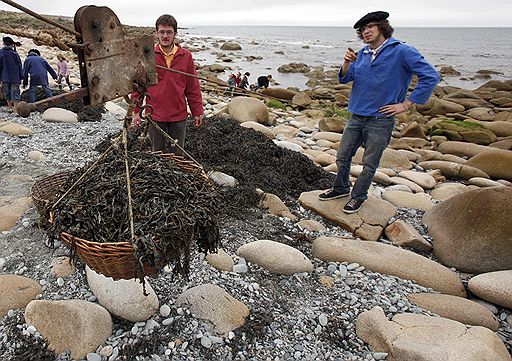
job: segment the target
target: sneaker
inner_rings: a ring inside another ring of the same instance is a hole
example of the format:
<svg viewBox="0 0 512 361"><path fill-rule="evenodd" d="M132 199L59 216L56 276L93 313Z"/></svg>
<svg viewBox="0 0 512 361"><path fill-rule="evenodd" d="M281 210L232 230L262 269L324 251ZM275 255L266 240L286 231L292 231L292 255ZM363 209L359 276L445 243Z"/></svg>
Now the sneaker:
<svg viewBox="0 0 512 361"><path fill-rule="evenodd" d="M331 189L320 194L319 197L320 200L331 200L340 198L348 196L351 193L349 192L341 192L337 191L332 188Z"/></svg>
<svg viewBox="0 0 512 361"><path fill-rule="evenodd" d="M344 207L343 210L344 212L349 214L357 212L361 207L365 200L360 200L352 198L351 198Z"/></svg>

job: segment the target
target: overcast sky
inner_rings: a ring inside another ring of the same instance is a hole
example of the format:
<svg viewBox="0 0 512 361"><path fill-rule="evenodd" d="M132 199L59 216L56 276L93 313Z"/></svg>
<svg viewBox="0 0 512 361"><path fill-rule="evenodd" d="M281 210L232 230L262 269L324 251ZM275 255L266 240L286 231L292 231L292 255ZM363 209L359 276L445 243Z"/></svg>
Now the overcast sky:
<svg viewBox="0 0 512 361"><path fill-rule="evenodd" d="M359 1L323 0L201 0L174 1L153 0L82 1L78 0L15 0L20 4L32 10L44 14L73 16L80 6L87 5L108 6L115 12L123 24L153 26L157 17L164 13L170 13L177 18L179 26L204 25L297 25L320 26L352 26L360 17L368 12L378 10L388 11L391 15L389 19L393 26L446 27L454 26L461 27L474 27L491 26L508 27L512 26L512 0L429 0L425 1L403 0L382 1L372 0ZM0 2L0 10L16 10L10 6Z"/></svg>

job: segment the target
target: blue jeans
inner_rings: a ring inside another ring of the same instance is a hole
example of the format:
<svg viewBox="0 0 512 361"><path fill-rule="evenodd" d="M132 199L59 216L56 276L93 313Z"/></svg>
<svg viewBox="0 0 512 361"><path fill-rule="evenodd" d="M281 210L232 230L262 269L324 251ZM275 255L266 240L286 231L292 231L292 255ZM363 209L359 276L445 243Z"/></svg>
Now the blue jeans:
<svg viewBox="0 0 512 361"><path fill-rule="evenodd" d="M16 101L16 102L21 100L20 91L20 83L17 83L3 82L2 85L4 96L6 101Z"/></svg>
<svg viewBox="0 0 512 361"><path fill-rule="evenodd" d="M31 85L28 91L28 95L29 101L30 103L34 103L36 100L36 96L35 92L38 85ZM47 97L52 97L52 92L49 86L47 85L41 85L46 96Z"/></svg>
<svg viewBox="0 0 512 361"><path fill-rule="evenodd" d="M363 158L363 170L354 185L351 193L351 197L359 200L366 200L368 197L368 191L383 153L390 141L392 132L394 125L394 118L384 116L361 116L353 114L344 129L337 155L337 160L338 172L333 184L333 189L339 192L348 193L350 189L349 177L350 173L351 161L357 150L362 144L365 148Z"/></svg>

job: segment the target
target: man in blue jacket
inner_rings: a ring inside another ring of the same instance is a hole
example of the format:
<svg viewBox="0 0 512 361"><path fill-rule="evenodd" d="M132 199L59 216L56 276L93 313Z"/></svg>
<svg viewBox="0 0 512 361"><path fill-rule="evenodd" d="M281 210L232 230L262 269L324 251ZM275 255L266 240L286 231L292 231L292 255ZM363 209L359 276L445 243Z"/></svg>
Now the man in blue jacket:
<svg viewBox="0 0 512 361"><path fill-rule="evenodd" d="M344 61L339 72L339 83L347 83L353 80L353 84L348 109L352 115L345 127L337 155L338 172L331 189L319 195L320 200L330 200L352 195L350 199L343 208L344 213L356 213L368 197L368 191L384 150L390 142L395 116L409 110L413 105L426 103L440 78L437 72L415 48L391 37L393 30L387 19L389 15L387 12L379 11L364 15L354 26L358 36L366 44L358 53L349 48L344 57ZM352 158L360 146L364 146L363 169L350 193L349 175ZM407 93L413 74L418 76L418 84L407 98Z"/></svg>
<svg viewBox="0 0 512 361"><path fill-rule="evenodd" d="M22 44L14 41L11 37L4 37L3 40L4 47L0 51L0 80L2 84L3 93L7 103L9 111L13 111L17 112L17 103L21 100L20 91L20 87L22 76L22 66L20 56L16 51L15 46L19 46Z"/></svg>
<svg viewBox="0 0 512 361"><path fill-rule="evenodd" d="M36 49L31 49L24 63L23 70L23 86L26 87L28 83L28 79L30 74L30 86L28 92L29 102L32 103L36 101L36 87L41 85L47 98L52 96L52 92L49 86L47 73L49 72L53 79L57 81L57 75L53 68L49 64L40 54L40 52Z"/></svg>

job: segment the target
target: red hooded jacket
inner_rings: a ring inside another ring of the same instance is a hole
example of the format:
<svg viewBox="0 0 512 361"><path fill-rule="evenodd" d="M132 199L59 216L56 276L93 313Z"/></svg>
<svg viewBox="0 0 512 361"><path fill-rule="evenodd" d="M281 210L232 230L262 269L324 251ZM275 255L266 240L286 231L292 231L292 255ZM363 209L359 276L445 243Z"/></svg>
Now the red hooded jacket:
<svg viewBox="0 0 512 361"><path fill-rule="evenodd" d="M152 118L156 121L163 122L172 122L183 121L188 117L186 100L193 116L199 116L204 114L201 91L199 81L197 78L175 73L157 68L158 80L158 84L148 87L148 93L152 96L148 103L154 107ZM179 44L175 44L178 48L173 60L170 68L190 74L196 75L195 65L190 51L182 48ZM167 67L166 61L158 44L155 47L155 59L156 65ZM134 112L138 112L139 108L135 107Z"/></svg>

